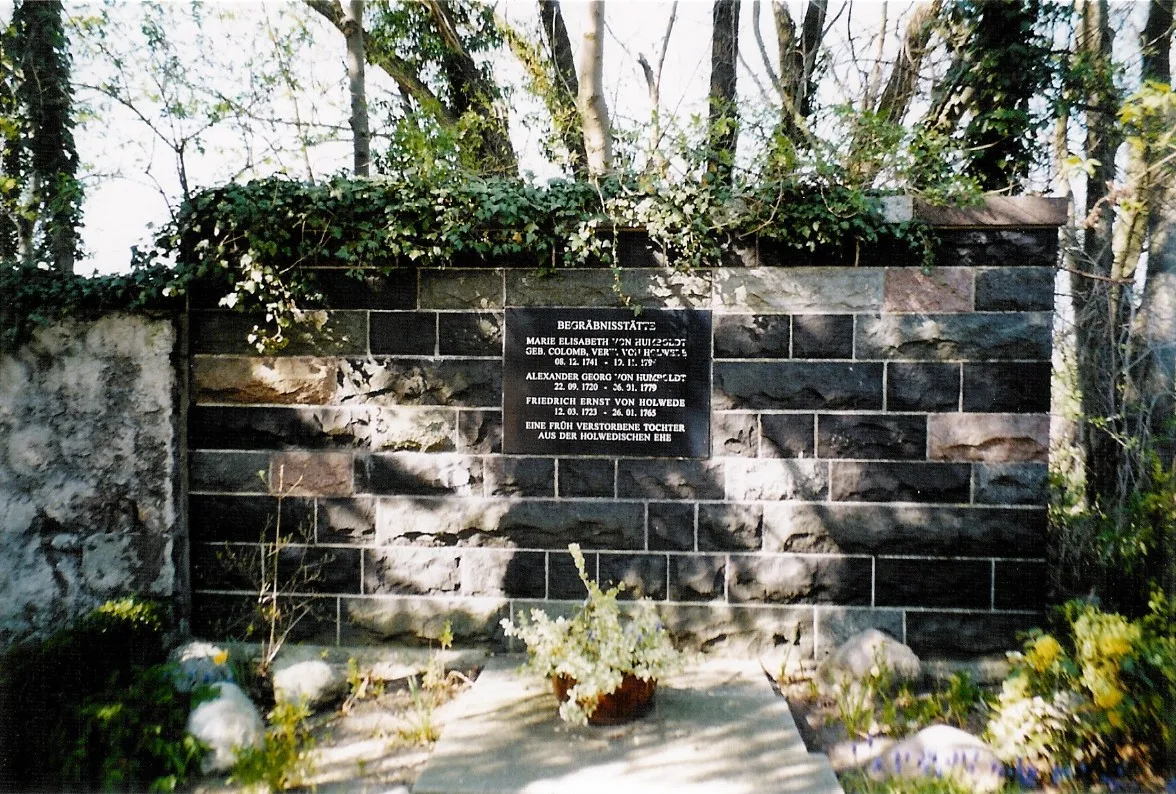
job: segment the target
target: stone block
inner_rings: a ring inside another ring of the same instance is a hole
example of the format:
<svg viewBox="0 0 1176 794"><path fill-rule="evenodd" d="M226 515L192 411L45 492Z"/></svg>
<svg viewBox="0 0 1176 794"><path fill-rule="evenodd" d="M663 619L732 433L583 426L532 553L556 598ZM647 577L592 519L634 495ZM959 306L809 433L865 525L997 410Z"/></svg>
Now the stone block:
<svg viewBox="0 0 1176 794"><path fill-rule="evenodd" d="M714 322L714 357L719 358L790 358L790 319L788 315L719 315Z"/></svg>
<svg viewBox="0 0 1176 794"><path fill-rule="evenodd" d="M914 411L951 412L959 410L960 403L961 365L954 363L923 363L889 362L886 366L887 397L886 408L891 411Z"/></svg>
<svg viewBox="0 0 1176 794"><path fill-rule="evenodd" d="M485 492L487 496L539 497L555 497L555 464L553 459L541 458L491 457L485 459Z"/></svg>
<svg viewBox="0 0 1176 794"><path fill-rule="evenodd" d="M943 234L950 234L955 230L949 227L963 227L967 231L1022 233L1026 230L1051 235L1053 240L1057 240L1057 228L1065 223L1067 218L1069 201L1063 198L1032 196L989 196L977 205L964 207L932 203L922 199L914 199L912 206L913 216L932 226L940 227L937 231Z"/></svg>
<svg viewBox="0 0 1176 794"><path fill-rule="evenodd" d="M698 507L698 551L738 551L759 550L763 544L763 506L758 504L700 503Z"/></svg>
<svg viewBox="0 0 1176 794"><path fill-rule="evenodd" d="M974 297L974 270L970 268L952 267L934 267L928 272L918 267L887 268L885 272L883 311L895 313L921 312L930 313L968 312L972 310Z"/></svg>
<svg viewBox="0 0 1176 794"><path fill-rule="evenodd" d="M256 641L257 593L211 593L194 590L192 596L192 631L195 636L212 636L242 642ZM307 610L305 617L295 625L287 639L291 642L312 642L335 645L338 640L338 596L306 596L297 598L297 604ZM287 601L289 607L293 602Z"/></svg>
<svg viewBox="0 0 1176 794"><path fill-rule="evenodd" d="M930 611L910 611L906 613L907 642L921 658L946 658L973 659L979 656L1003 654L1021 647L1019 635L1040 624L1041 614L980 613L972 612Z"/></svg>
<svg viewBox="0 0 1176 794"><path fill-rule="evenodd" d="M561 306L626 308L632 305L661 308L710 308L710 274L706 271L683 272L667 269L625 269L620 272L619 291L611 269L562 269L548 273L529 271L511 271L506 274L507 305L527 307Z"/></svg>
<svg viewBox="0 0 1176 794"><path fill-rule="evenodd" d="M897 460L926 458L927 417L915 415L869 414L858 415L822 414L817 417L817 455L822 458L843 458Z"/></svg>
<svg viewBox="0 0 1176 794"><path fill-rule="evenodd" d="M976 311L1048 312L1053 310L1056 270L1052 267L997 267L977 269L976 274Z"/></svg>
<svg viewBox="0 0 1176 794"><path fill-rule="evenodd" d="M277 576L280 589L291 596L359 593L361 582L361 550L357 548L334 548L292 544L281 547L278 555ZM222 544L202 544L193 544L191 551L193 589L251 592L255 601L262 584L256 572L259 552L256 546L238 545L227 547Z"/></svg>
<svg viewBox="0 0 1176 794"><path fill-rule="evenodd" d="M813 658L813 606L763 605L741 606L717 604L671 604L658 607L664 622L677 645L688 649L705 651L710 654L746 657L768 652L781 646L791 646L799 658Z"/></svg>
<svg viewBox="0 0 1176 794"><path fill-rule="evenodd" d="M494 454L501 453L502 433L502 411L492 410L485 411L475 410L460 410L458 414L458 451L466 453L483 454Z"/></svg>
<svg viewBox="0 0 1176 794"><path fill-rule="evenodd" d="M189 498L189 525L192 542L257 542L265 533L271 537L279 515L279 499L267 496L204 495L194 494ZM283 535L292 535L301 542L313 541L315 528L315 500L294 497L281 500L280 529Z"/></svg>
<svg viewBox="0 0 1176 794"><path fill-rule="evenodd" d="M695 505L681 502L649 502L648 507L647 546L649 550L684 551L691 551L695 549Z"/></svg>
<svg viewBox="0 0 1176 794"><path fill-rule="evenodd" d="M370 350L372 354L416 355L429 356L436 354L438 341L437 314L433 312L405 311L407 312L370 312Z"/></svg>
<svg viewBox="0 0 1176 794"><path fill-rule="evenodd" d="M192 395L196 403L245 403L324 405L333 403L337 378L337 365L332 359L310 358L251 357L211 357L196 355L191 360Z"/></svg>
<svg viewBox="0 0 1176 794"><path fill-rule="evenodd" d="M616 462L610 459L566 458L558 461L558 496L563 497L613 497L616 492Z"/></svg>
<svg viewBox="0 0 1176 794"><path fill-rule="evenodd" d="M1050 572L1043 561L998 560L994 562L993 609L1016 611L1024 610L1039 611L1045 608Z"/></svg>
<svg viewBox="0 0 1176 794"><path fill-rule="evenodd" d="M916 462L860 462L834 461L831 465L831 479L830 498L834 501L878 502L917 502L946 504L957 503L967 504L970 500L971 466L967 464Z"/></svg>
<svg viewBox="0 0 1176 794"><path fill-rule="evenodd" d="M366 455L357 457L355 463L356 487L360 493L385 494L483 496L483 457L454 454L408 453Z"/></svg>
<svg viewBox="0 0 1176 794"><path fill-rule="evenodd" d="M761 438L760 453L761 457L784 458L802 458L815 456L815 416L811 414L773 414L765 413L760 415L760 426Z"/></svg>
<svg viewBox="0 0 1176 794"><path fill-rule="evenodd" d="M456 445L458 417L457 411L445 408L406 406L367 408L370 435L368 442L373 451L399 451L437 453L454 451Z"/></svg>
<svg viewBox="0 0 1176 794"><path fill-rule="evenodd" d="M667 593L667 556L663 554L615 554L601 553L599 557L599 582L602 587L607 588L620 583L625 583L619 598L627 600L645 597L655 601L665 601Z"/></svg>
<svg viewBox="0 0 1176 794"><path fill-rule="evenodd" d="M452 549L419 548L409 547L386 547L364 550L364 580L363 593L367 595L397 594L404 595L442 595L456 593L460 588L461 578L459 570L460 552Z"/></svg>
<svg viewBox="0 0 1176 794"><path fill-rule="evenodd" d="M803 314L846 314L881 310L883 294L883 273L881 269L842 267L798 267L794 268L774 268L726 269L715 271L715 296L718 306L731 313L773 312Z"/></svg>
<svg viewBox="0 0 1176 794"><path fill-rule="evenodd" d="M792 317L792 357L796 359L853 359L854 319L851 315L799 314Z"/></svg>
<svg viewBox="0 0 1176 794"><path fill-rule="evenodd" d="M1037 505L1047 505L1049 500L1048 479L1048 466L1044 463L981 463L974 465L975 475L975 492L974 501L978 504Z"/></svg>
<svg viewBox="0 0 1176 794"><path fill-rule="evenodd" d="M724 491L722 466L716 462L689 460L644 460L622 459L617 463L617 496L622 498L667 499L722 499Z"/></svg>
<svg viewBox="0 0 1176 794"><path fill-rule="evenodd" d="M816 607L815 629L816 643L816 659L823 659L842 645L853 636L869 629L879 630L901 640L903 636L903 614L901 610L893 609L861 608L827 605Z"/></svg>
<svg viewBox="0 0 1176 794"><path fill-rule="evenodd" d="M188 412L188 443L192 449L237 449L250 450L301 448L316 449L345 448L368 445L370 436L368 413L366 409L332 408L193 406Z"/></svg>
<svg viewBox="0 0 1176 794"><path fill-rule="evenodd" d="M443 355L466 356L503 356L504 319L501 313L482 312L474 313L454 313L446 312L440 314L438 320L439 353Z"/></svg>
<svg viewBox="0 0 1176 794"><path fill-rule="evenodd" d="M858 359L919 360L1048 360L1051 351L1052 313L1032 313L916 314L880 315L861 315L857 318L855 351Z"/></svg>
<svg viewBox="0 0 1176 794"><path fill-rule="evenodd" d="M568 599L582 602L589 594L580 577L570 553L553 551L548 553L548 599ZM584 553L585 571L590 579L599 581L599 553Z"/></svg>
<svg viewBox="0 0 1176 794"><path fill-rule="evenodd" d="M1048 413L1050 405L1052 368L1049 361L1035 362L997 363L963 363L963 411L998 413Z"/></svg>
<svg viewBox="0 0 1176 794"><path fill-rule="evenodd" d="M711 444L712 456L718 457L726 456L756 458L759 448L759 432L757 415L752 413L713 412L711 416Z"/></svg>
<svg viewBox="0 0 1176 794"><path fill-rule="evenodd" d="M484 310L501 309L504 304L504 276L502 270L460 269L421 269L418 308L423 309L454 310Z"/></svg>
<svg viewBox="0 0 1176 794"><path fill-rule="evenodd" d="M832 603L844 605L871 605L871 559L862 557L847 557L827 555L758 555L732 554L728 576L729 599L733 602L774 603L792 604Z"/></svg>
<svg viewBox="0 0 1176 794"><path fill-rule="evenodd" d="M340 599L344 625L340 627L347 642L379 641L422 642L437 643L448 622L456 644L490 643L501 646L503 639L499 622L509 615L509 603L504 599L486 598L396 596L385 595Z"/></svg>
<svg viewBox="0 0 1176 794"><path fill-rule="evenodd" d="M744 362L716 361L713 366L714 393L712 399L712 409L850 409L877 410L883 407L883 365L878 363L800 362Z"/></svg>
<svg viewBox="0 0 1176 794"><path fill-rule="evenodd" d="M189 490L195 492L267 493L265 478L269 473L269 454L264 452L192 450L189 455Z"/></svg>
<svg viewBox="0 0 1176 794"><path fill-rule="evenodd" d="M875 572L875 603L879 606L891 606L989 609L992 591L991 564L988 560L956 560L877 557Z"/></svg>
<svg viewBox="0 0 1176 794"><path fill-rule="evenodd" d="M1058 231L1056 227L1024 229L995 228L983 229L940 229L935 233L939 240L935 247L936 261L966 267L1005 266L1012 265L1026 267L1036 266L1051 267L1056 264L1058 245Z"/></svg>
<svg viewBox="0 0 1176 794"><path fill-rule="evenodd" d="M289 343L277 354L283 356L311 356L362 355L367 353L368 329L366 312L333 311L325 313L325 321L320 328L313 323L295 324L284 331ZM258 352L248 338L256 325L266 330L264 317L221 311L194 311L189 314L191 352L195 354L227 354L248 355Z"/></svg>
<svg viewBox="0 0 1176 794"><path fill-rule="evenodd" d="M359 272L349 269L335 269L315 268L310 272L328 307L335 309L379 309L390 310L415 308L417 297L417 270L413 268Z"/></svg>
<svg viewBox="0 0 1176 794"><path fill-rule="evenodd" d="M929 457L934 460L1000 462L1047 462L1049 446L1049 416L1040 414L937 414L928 418L928 437Z"/></svg>
<svg viewBox="0 0 1176 794"><path fill-rule="evenodd" d="M460 590L463 595L520 598L544 598L546 594L546 554L542 552L478 549L467 549L462 552L460 563Z"/></svg>
<svg viewBox="0 0 1176 794"><path fill-rule="evenodd" d="M724 601L726 597L726 567L727 557L723 555L691 555L669 555L669 600L680 602Z"/></svg>
<svg viewBox="0 0 1176 794"><path fill-rule="evenodd" d="M828 493L829 481L828 463L824 461L784 459L733 459L725 462L726 498L735 502L785 500L823 500Z"/></svg>
<svg viewBox="0 0 1176 794"><path fill-rule="evenodd" d="M286 496L347 496L355 493L354 472L354 456L348 452L334 452L289 450L274 453L271 459L269 474L269 489L271 494Z"/></svg>
<svg viewBox="0 0 1176 794"><path fill-rule="evenodd" d="M589 549L644 549L644 506L639 502L523 500L423 497L382 497L377 504L377 543L390 545L479 546L504 548L561 549L574 541Z"/></svg>
<svg viewBox="0 0 1176 794"><path fill-rule="evenodd" d="M371 543L375 536L375 499L370 497L357 497L355 498L321 498L317 500L316 525L315 542L332 544L347 543Z"/></svg>
<svg viewBox="0 0 1176 794"><path fill-rule="evenodd" d="M373 403L381 406L400 405L441 405L465 407L500 407L502 396L502 363L497 360L430 361L386 359L344 359L340 366L340 383L337 394L339 401L346 403Z"/></svg>
<svg viewBox="0 0 1176 794"><path fill-rule="evenodd" d="M764 507L764 550L770 552L867 554L893 554L897 548L910 555L1027 558L1040 558L1044 553L1046 514L1044 508L1004 508L908 505L768 503Z"/></svg>

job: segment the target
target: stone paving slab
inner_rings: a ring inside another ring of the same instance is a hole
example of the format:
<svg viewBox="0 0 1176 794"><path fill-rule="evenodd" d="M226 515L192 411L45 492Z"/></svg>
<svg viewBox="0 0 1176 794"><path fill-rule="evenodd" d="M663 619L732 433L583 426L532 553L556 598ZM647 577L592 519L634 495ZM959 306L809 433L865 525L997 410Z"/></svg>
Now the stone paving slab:
<svg viewBox="0 0 1176 794"><path fill-rule="evenodd" d="M560 722L549 684L515 672L520 658L492 659L450 719L412 794L648 794L653 791L680 794L841 794L841 789L824 754L808 754L784 699L775 694L757 663L718 659L702 661L696 669L660 683L652 714L624 727L577 727Z"/></svg>

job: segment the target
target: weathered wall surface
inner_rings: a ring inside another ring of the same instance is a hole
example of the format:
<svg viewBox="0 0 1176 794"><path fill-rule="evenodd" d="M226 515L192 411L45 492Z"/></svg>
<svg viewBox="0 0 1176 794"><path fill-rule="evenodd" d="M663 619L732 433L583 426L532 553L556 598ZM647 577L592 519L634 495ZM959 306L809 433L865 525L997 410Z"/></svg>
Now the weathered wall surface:
<svg viewBox="0 0 1176 794"><path fill-rule="evenodd" d="M174 559L178 508L175 484L178 453L175 347L176 336L172 321L113 314L93 322L71 322L38 331L28 344L0 358L0 645L49 629L105 600L134 592L167 598L176 595L178 578Z"/></svg>
<svg viewBox="0 0 1176 794"><path fill-rule="evenodd" d="M625 246L619 283L628 300L644 306L712 311L711 450L707 460L501 454L504 309L620 306L612 271L586 269L539 276L532 270L488 266L396 271L356 282L339 271L321 271L334 336L269 357L252 354L244 340L252 321L216 310L216 295L191 315L190 506L196 627L208 633L230 632L234 616L254 602L247 577L224 560L247 552L278 510L276 474L285 476L284 527L301 531L283 560L316 564L320 577L301 589L317 610L303 628L340 641L435 635L446 616L466 639L499 638L498 619L541 604L556 611L583 597L565 545L579 541L602 581L623 580L657 602L677 635L711 649L796 642L802 654L820 654L865 625L887 629L922 653L973 654L1012 648L1016 632L1036 622L1042 604L1051 331L1057 208L1014 203L997 212L940 216L943 228L937 267L925 273L912 262L865 260L856 268L793 268L765 243L737 252L741 265L685 273L659 268L641 246Z"/></svg>

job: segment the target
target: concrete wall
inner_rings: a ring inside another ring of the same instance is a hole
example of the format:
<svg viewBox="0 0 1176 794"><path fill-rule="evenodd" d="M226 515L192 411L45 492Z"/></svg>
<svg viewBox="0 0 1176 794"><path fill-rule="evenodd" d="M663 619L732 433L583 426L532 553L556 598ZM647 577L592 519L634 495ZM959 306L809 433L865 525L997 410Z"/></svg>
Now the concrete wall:
<svg viewBox="0 0 1176 794"><path fill-rule="evenodd" d="M93 322L71 322L38 331L28 344L0 358L0 646L51 629L108 599L132 593L172 599L182 591L184 543L176 541L178 529L179 434L174 325L171 321L113 314Z"/></svg>
<svg viewBox="0 0 1176 794"><path fill-rule="evenodd" d="M408 269L353 281L341 271L318 271L331 305L328 333L274 356L257 356L244 340L252 321L216 309L216 294L191 312L190 510L196 626L207 634L233 633L256 596L226 556L245 554L278 511L276 475L284 476L283 522L300 533L283 558L288 570L310 562L320 575L302 589L316 609L301 635L343 642L434 636L447 616L464 640L499 639L498 619L538 605L563 610L583 596L565 546L577 540L602 581L622 580L660 603L669 626L691 644L723 650L795 642L801 654L820 654L865 625L887 629L924 654L975 654L1013 647L1015 632L1037 622L1043 591L1051 320L1059 205L1024 200L934 216L944 241L928 274L911 262L866 256L856 268L795 268L766 242L732 251L733 266L685 273L659 267L639 239L624 246L619 284L628 300L647 307L690 307L713 311L712 454L705 460L519 456L501 454L503 315L510 306L620 306L611 270L585 269L544 276L508 264L442 269Z"/></svg>

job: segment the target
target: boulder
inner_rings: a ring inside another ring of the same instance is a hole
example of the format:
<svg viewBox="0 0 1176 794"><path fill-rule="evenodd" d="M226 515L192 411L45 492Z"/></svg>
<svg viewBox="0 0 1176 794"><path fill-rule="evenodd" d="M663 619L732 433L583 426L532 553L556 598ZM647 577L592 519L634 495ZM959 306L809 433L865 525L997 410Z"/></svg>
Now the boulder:
<svg viewBox="0 0 1176 794"><path fill-rule="evenodd" d="M821 665L818 672L821 680L832 683L843 683L847 681L860 681L870 675L877 675L884 666L895 681L917 681L921 675L921 665L918 656L907 646L879 630L871 628L854 635L834 651Z"/></svg>
<svg viewBox="0 0 1176 794"><path fill-rule="evenodd" d="M347 684L346 675L342 669L320 658L310 659L278 659L274 665L272 677L275 701L301 702L310 708L314 709L339 698L346 692Z"/></svg>
<svg viewBox="0 0 1176 794"><path fill-rule="evenodd" d="M200 685L235 680L231 668L227 663L229 655L227 651L211 643L196 641L192 641L177 648L170 654L169 661L172 665L172 682L177 691L186 693Z"/></svg>
<svg viewBox="0 0 1176 794"><path fill-rule="evenodd" d="M944 725L933 725L908 738L887 747L864 766L868 775L873 780L927 778L952 778L970 791L979 792L997 792L1005 782L1003 766L990 747L978 738L962 730Z"/></svg>
<svg viewBox="0 0 1176 794"><path fill-rule="evenodd" d="M250 699L236 684L229 682L218 682L211 686L216 692L216 698L201 703L190 713L186 731L209 747L209 751L202 762L202 771L206 773L227 771L234 765L237 750L246 747L259 747L263 740L265 728L260 713Z"/></svg>

